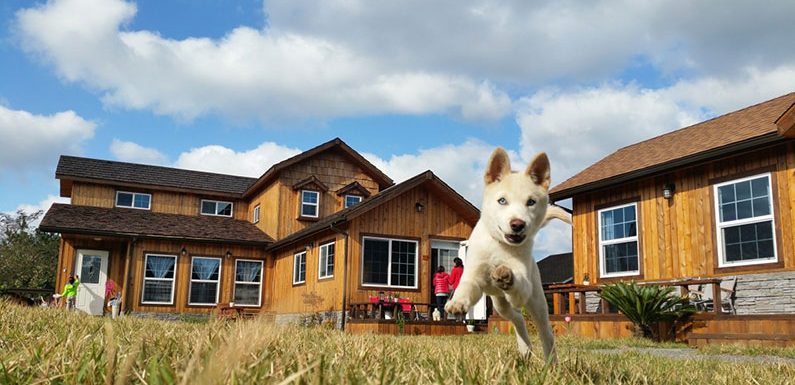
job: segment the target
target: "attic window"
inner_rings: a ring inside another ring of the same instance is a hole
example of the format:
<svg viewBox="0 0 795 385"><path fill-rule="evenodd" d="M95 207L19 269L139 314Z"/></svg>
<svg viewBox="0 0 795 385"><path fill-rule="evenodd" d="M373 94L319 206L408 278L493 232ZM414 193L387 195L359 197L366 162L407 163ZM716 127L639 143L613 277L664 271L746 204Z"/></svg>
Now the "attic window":
<svg viewBox="0 0 795 385"><path fill-rule="evenodd" d="M347 208L355 205L361 202L362 201L362 197L357 195L345 195L344 200L344 207Z"/></svg>
<svg viewBox="0 0 795 385"><path fill-rule="evenodd" d="M116 207L122 207L139 209L148 210L150 209L151 198L151 194L117 191L116 194Z"/></svg>
<svg viewBox="0 0 795 385"><path fill-rule="evenodd" d="M233 212L233 206L232 202L209 200L201 200L201 214L206 215L231 217Z"/></svg>
<svg viewBox="0 0 795 385"><path fill-rule="evenodd" d="M302 217L306 217L317 218L319 215L319 201L320 197L319 192L310 190L301 190L301 209L300 213Z"/></svg>

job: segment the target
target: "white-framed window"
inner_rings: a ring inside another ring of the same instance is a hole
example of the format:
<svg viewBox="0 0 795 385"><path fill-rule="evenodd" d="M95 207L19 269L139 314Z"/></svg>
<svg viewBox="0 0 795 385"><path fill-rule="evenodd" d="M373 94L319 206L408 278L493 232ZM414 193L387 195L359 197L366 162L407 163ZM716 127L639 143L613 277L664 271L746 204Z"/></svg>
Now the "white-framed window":
<svg viewBox="0 0 795 385"><path fill-rule="evenodd" d="M301 210L300 215L304 217L312 217L317 218L319 215L319 204L320 196L319 192L310 190L301 190Z"/></svg>
<svg viewBox="0 0 795 385"><path fill-rule="evenodd" d="M399 288L417 288L418 264L418 241L373 237L363 237L362 246L362 286L383 286Z"/></svg>
<svg viewBox="0 0 795 385"><path fill-rule="evenodd" d="M363 198L361 197L363 196L355 195L345 195L344 198L344 207L347 208L355 205L361 202Z"/></svg>
<svg viewBox="0 0 795 385"><path fill-rule="evenodd" d="M305 283L306 279L306 251L298 253L297 252L294 256L293 285L298 284Z"/></svg>
<svg viewBox="0 0 795 385"><path fill-rule="evenodd" d="M189 305L217 305L218 299L220 288L221 266L221 258L201 257L192 257L191 264L191 270L189 294Z"/></svg>
<svg viewBox="0 0 795 385"><path fill-rule="evenodd" d="M234 293L234 300L235 306L255 306L257 307L261 305L261 292L263 272L263 262L256 260L237 259L236 263Z"/></svg>
<svg viewBox="0 0 795 385"><path fill-rule="evenodd" d="M260 221L260 205L256 205L254 208L252 215L252 223L256 224L257 223Z"/></svg>
<svg viewBox="0 0 795 385"><path fill-rule="evenodd" d="M639 254L637 226L637 202L598 210L600 270L602 277L615 277L639 275Z"/></svg>
<svg viewBox="0 0 795 385"><path fill-rule="evenodd" d="M151 194L143 193L120 191L116 191L116 207L134 208L137 209L150 210L151 206Z"/></svg>
<svg viewBox="0 0 795 385"><path fill-rule="evenodd" d="M233 211L233 202L210 200L201 200L201 214L206 215L221 216L232 217Z"/></svg>
<svg viewBox="0 0 795 385"><path fill-rule="evenodd" d="M318 279L330 278L334 276L335 256L335 242L331 242L327 243L320 246L318 255L319 257L319 264Z"/></svg>
<svg viewBox="0 0 795 385"><path fill-rule="evenodd" d="M739 266L777 262L774 212L773 207L771 183L771 174L767 173L721 183L714 186L717 232L717 238L719 267Z"/></svg>
<svg viewBox="0 0 795 385"><path fill-rule="evenodd" d="M174 303L174 288L176 273L176 267L177 255L145 254L145 269L142 287L142 304L163 304L170 305Z"/></svg>

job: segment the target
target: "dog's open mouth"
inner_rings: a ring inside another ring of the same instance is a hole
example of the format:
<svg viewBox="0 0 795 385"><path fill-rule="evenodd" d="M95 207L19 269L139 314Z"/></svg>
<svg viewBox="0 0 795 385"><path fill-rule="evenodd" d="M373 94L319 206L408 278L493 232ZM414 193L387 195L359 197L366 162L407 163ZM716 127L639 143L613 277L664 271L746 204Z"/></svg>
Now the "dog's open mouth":
<svg viewBox="0 0 795 385"><path fill-rule="evenodd" d="M525 235L523 234L506 234L505 237L506 241L511 244L517 244L521 243L525 239Z"/></svg>

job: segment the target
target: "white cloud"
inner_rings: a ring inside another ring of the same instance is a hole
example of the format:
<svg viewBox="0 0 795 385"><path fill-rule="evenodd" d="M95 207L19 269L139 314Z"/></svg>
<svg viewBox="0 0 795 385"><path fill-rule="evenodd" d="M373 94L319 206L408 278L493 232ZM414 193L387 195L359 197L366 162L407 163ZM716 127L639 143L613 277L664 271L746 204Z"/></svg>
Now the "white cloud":
<svg viewBox="0 0 795 385"><path fill-rule="evenodd" d="M561 182L620 148L680 128L793 91L795 80L795 66L784 66L766 72L751 68L734 77L709 77L679 82L667 88L646 89L633 84L610 83L597 87L562 90L549 89L521 99L516 103L517 123L522 129L521 154L527 160L537 151L547 151L551 158L553 185Z"/></svg>
<svg viewBox="0 0 795 385"><path fill-rule="evenodd" d="M22 10L17 13L17 30L23 46L50 61L64 80L83 83L101 92L106 103L133 109L150 109L157 113L189 120L201 115L216 113L235 119L257 118L263 120L325 118L360 114L399 113L411 114L448 113L470 119L497 119L510 110L510 99L486 81L475 81L460 75L417 68L390 68L389 60L375 52L365 53L352 51L345 43L314 36L284 32L277 29L257 30L246 27L237 27L221 39L191 38L180 40L167 39L152 31L128 31L123 28L136 14L136 5L118 0L54 0L38 7Z"/></svg>
<svg viewBox="0 0 795 385"><path fill-rule="evenodd" d="M145 147L133 142L119 140L114 138L110 146L110 151L116 159L127 162L161 165L167 163L167 156L156 149Z"/></svg>
<svg viewBox="0 0 795 385"><path fill-rule="evenodd" d="M41 211L45 213L49 210L53 203L62 203L67 204L70 202L70 198L65 198L50 194L44 199L37 203L24 203L19 205L16 209L14 213L7 213L12 215L19 211L23 211L28 214L32 214ZM30 228L37 228L40 222L44 215L38 217L36 221L31 222Z"/></svg>
<svg viewBox="0 0 795 385"><path fill-rule="evenodd" d="M240 152L218 145L210 145L192 149L180 154L174 166L181 168L253 177L259 177L269 168L276 163L298 154L300 150L283 146L272 142L264 142L254 149Z"/></svg>
<svg viewBox="0 0 795 385"><path fill-rule="evenodd" d="M52 115L37 115L21 110L13 110L0 105L0 141L3 145L0 151L0 171L22 173L42 167L53 167L59 154L68 153L73 154L80 153L84 142L93 137L96 124L79 116L73 111L58 112Z"/></svg>

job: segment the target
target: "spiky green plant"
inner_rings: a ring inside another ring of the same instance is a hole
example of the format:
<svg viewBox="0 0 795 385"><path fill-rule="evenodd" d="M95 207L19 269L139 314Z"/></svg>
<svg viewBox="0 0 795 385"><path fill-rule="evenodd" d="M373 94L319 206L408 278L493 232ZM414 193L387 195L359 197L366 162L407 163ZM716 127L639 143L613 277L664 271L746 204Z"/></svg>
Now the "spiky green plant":
<svg viewBox="0 0 795 385"><path fill-rule="evenodd" d="M644 337L657 339L659 336L654 333L658 330L656 326L662 321L674 321L682 319L694 313L696 309L690 302L688 298L677 295L675 287L668 287L653 285L639 285L634 282L620 282L603 286L599 295L631 320L642 332Z"/></svg>

